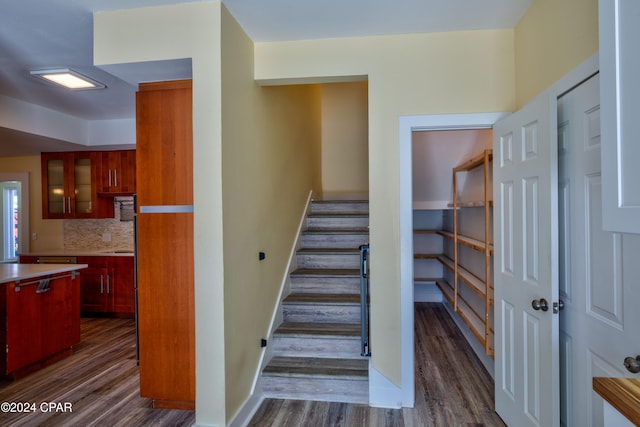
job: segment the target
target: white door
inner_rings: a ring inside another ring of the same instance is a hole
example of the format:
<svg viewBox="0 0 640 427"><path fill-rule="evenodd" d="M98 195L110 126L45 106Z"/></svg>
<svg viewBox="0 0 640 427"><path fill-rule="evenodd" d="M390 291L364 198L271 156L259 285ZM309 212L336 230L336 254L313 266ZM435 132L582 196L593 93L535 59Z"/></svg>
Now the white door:
<svg viewBox="0 0 640 427"><path fill-rule="evenodd" d="M494 125L494 226L495 362L495 397L496 411L509 426L538 426L551 427L559 425L559 402L558 317L553 306L558 300L557 192L557 99L546 91L516 113Z"/></svg>
<svg viewBox="0 0 640 427"><path fill-rule="evenodd" d="M605 148L602 152L603 176L603 218L605 230L614 231L640 233L640 194L638 162L640 155L640 146L637 139L640 132L640 85L636 82L640 71L640 55L638 55L638 42L640 42L640 2L636 0L599 0L599 53L601 80L602 124L602 143Z"/></svg>
<svg viewBox="0 0 640 427"><path fill-rule="evenodd" d="M558 139L560 182L559 200L560 218L560 242L561 254L560 297L565 301L565 309L561 314L560 328L561 382L563 401L561 414L562 424L569 426L603 426L602 400L592 389L592 376L640 377L627 371L623 365L624 357L640 355L640 335L637 331L640 320L640 311L636 310L640 302L637 281L640 271L638 256L640 252L640 236L603 231L602 203L604 194L601 172L601 152L599 76L595 76L559 99L558 110Z"/></svg>

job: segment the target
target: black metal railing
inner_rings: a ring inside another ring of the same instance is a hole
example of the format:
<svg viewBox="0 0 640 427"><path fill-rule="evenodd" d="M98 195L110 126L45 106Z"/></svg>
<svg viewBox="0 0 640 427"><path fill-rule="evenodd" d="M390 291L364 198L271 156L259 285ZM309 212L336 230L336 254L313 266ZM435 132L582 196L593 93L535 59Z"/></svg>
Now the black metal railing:
<svg viewBox="0 0 640 427"><path fill-rule="evenodd" d="M369 244L360 245L360 279L361 313L361 356L371 356L369 341L369 259L369 253L370 251Z"/></svg>

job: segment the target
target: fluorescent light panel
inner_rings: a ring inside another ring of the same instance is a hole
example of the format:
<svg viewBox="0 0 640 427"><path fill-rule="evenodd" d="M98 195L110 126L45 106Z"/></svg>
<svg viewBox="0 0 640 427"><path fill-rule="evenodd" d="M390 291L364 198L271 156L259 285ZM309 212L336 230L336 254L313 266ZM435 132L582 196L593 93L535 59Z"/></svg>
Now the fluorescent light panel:
<svg viewBox="0 0 640 427"><path fill-rule="evenodd" d="M44 69L40 70L34 70L30 71L30 74L63 87L74 90L91 89L98 89L107 87L105 85L97 81L70 69Z"/></svg>

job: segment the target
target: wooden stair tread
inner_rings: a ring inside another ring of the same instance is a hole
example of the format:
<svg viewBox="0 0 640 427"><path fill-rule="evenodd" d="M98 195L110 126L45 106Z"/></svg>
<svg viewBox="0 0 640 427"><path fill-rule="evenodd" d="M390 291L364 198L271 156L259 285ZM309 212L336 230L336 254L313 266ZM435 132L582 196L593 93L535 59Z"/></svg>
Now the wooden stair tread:
<svg viewBox="0 0 640 427"><path fill-rule="evenodd" d="M364 380L368 379L368 359L349 359L315 358L279 357L274 357L264 369L263 374L270 376L303 377L310 378L336 378Z"/></svg>
<svg viewBox="0 0 640 427"><path fill-rule="evenodd" d="M370 229L366 228L309 228L302 232L302 234L368 234Z"/></svg>
<svg viewBox="0 0 640 427"><path fill-rule="evenodd" d="M369 217L369 214L364 212L359 212L337 211L327 211L325 212L313 212L308 215L307 214L307 218L314 218L335 217L339 217L350 218L354 217L356 218Z"/></svg>
<svg viewBox="0 0 640 427"><path fill-rule="evenodd" d="M361 272L357 269L316 269L304 268L302 269L297 269L292 272L291 275L294 276L329 277L353 277L351 276L359 277Z"/></svg>
<svg viewBox="0 0 640 427"><path fill-rule="evenodd" d="M312 304L335 305L345 305L360 304L360 294L341 294L319 293L295 293L287 296L282 303L289 304L293 303L298 304Z"/></svg>
<svg viewBox="0 0 640 427"><path fill-rule="evenodd" d="M312 254L337 254L356 255L360 252L359 248L302 248L297 251L297 254L303 254L301 255Z"/></svg>
<svg viewBox="0 0 640 427"><path fill-rule="evenodd" d="M351 337L360 338L361 328L359 324L347 323L329 323L307 322L283 322L277 329L274 334L274 336L289 336L289 337L313 335L325 337Z"/></svg>

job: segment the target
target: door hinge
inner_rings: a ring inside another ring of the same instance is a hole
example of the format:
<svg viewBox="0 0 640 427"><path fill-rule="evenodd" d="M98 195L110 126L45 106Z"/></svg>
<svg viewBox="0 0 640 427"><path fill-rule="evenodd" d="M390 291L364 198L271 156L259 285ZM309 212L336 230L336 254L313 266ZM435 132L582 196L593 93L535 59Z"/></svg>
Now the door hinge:
<svg viewBox="0 0 640 427"><path fill-rule="evenodd" d="M558 302L554 302L553 305L553 313L556 314L561 310L565 309L564 308L564 301L560 299Z"/></svg>

